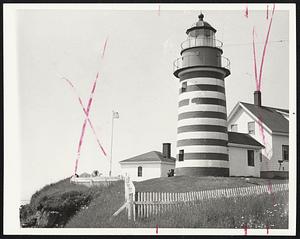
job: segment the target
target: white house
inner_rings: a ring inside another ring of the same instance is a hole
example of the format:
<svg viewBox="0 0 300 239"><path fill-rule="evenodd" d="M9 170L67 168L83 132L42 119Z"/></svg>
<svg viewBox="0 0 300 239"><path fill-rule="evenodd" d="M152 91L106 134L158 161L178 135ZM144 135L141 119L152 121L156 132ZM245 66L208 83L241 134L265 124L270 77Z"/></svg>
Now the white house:
<svg viewBox="0 0 300 239"><path fill-rule="evenodd" d="M285 109L280 109L264 106L261 105L261 93L257 90L254 94L254 104L239 102L233 109L228 118L228 131L244 133L248 134L265 147L262 151L261 160L260 177L267 178L279 177L286 178L288 177L289 165L289 111Z"/></svg>
<svg viewBox="0 0 300 239"><path fill-rule="evenodd" d="M119 162L121 166L122 175L128 175L132 181L141 181L153 178L163 177L167 177L169 172L175 168L175 158L170 156L170 150L171 144L167 143L163 143L163 152L153 151L133 157Z"/></svg>

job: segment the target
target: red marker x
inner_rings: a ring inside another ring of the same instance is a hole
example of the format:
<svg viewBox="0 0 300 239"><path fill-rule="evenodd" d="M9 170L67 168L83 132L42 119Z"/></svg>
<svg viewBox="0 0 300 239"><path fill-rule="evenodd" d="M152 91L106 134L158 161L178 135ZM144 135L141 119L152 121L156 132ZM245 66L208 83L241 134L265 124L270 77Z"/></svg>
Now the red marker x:
<svg viewBox="0 0 300 239"><path fill-rule="evenodd" d="M71 81L66 78L62 78L65 79L67 81L72 88L77 94L78 99L81 106L84 112L85 116L86 117L82 126L81 134L77 150L77 155L75 165L74 175L75 174L77 173L78 163L79 160L82 143L85 132L87 122L88 122L96 138L98 144L101 150L106 157L106 153L100 142L100 141L97 136L95 129L92 123L89 118L89 113L90 111L93 98L93 94L94 94L98 78L99 74L97 72L96 78L93 85L90 97L88 103L87 107L85 108L82 102L82 100L78 94L75 87L74 86L71 82Z"/></svg>
<svg viewBox="0 0 300 239"><path fill-rule="evenodd" d="M90 96L87 107L85 108L80 97L71 81L66 78L64 78L69 84L77 94L78 99L81 106L83 110L85 115L85 119L83 124L82 127L81 134L77 150L77 155L75 165L74 175L77 173L78 163L80 157L80 153L83 139L85 132L87 122L88 122L96 138L98 144L104 155L106 156L106 153L99 140L97 136L94 128L89 118L89 114L93 98L94 93L96 88L97 81L98 79L99 73L97 73L96 78L94 82ZM103 47L102 57L101 57L103 60L108 38L107 37Z"/></svg>

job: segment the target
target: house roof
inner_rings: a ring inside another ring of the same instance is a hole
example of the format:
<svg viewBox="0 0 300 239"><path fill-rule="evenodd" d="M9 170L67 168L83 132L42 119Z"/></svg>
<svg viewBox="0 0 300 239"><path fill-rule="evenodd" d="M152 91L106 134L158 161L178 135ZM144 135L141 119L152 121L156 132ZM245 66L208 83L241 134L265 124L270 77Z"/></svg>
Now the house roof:
<svg viewBox="0 0 300 239"><path fill-rule="evenodd" d="M285 118L281 112L287 113L288 115L289 111L290 110L270 107L264 106L256 106L256 105L243 102L239 102L244 106L248 109L248 110L265 124L268 128L272 130L272 132L287 133L289 132L289 120Z"/></svg>
<svg viewBox="0 0 300 239"><path fill-rule="evenodd" d="M168 158L163 157L163 155L161 152L157 151L150 151L150 152L139 155L131 158L120 161L120 163L127 162L151 162L155 161L158 162L175 162L175 158L174 157Z"/></svg>
<svg viewBox="0 0 300 239"><path fill-rule="evenodd" d="M248 134L233 132L228 132L228 143L231 144L229 143L244 145L248 145L262 147L265 147Z"/></svg>

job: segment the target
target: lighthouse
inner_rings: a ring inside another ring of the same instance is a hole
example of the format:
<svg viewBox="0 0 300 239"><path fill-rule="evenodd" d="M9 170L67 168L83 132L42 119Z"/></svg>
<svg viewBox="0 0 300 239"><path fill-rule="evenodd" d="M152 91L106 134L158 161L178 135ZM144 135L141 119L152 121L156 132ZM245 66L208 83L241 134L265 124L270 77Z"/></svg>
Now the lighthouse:
<svg viewBox="0 0 300 239"><path fill-rule="evenodd" d="M175 175L206 176L229 176L229 168L227 122L225 87L224 80L230 73L230 63L228 59L223 56L222 43L215 38L216 29L204 20L204 16L202 13L198 16L199 20L186 31L187 39L181 45L180 57L174 61L174 74L179 80L178 114L177 135L177 150L175 170Z"/></svg>

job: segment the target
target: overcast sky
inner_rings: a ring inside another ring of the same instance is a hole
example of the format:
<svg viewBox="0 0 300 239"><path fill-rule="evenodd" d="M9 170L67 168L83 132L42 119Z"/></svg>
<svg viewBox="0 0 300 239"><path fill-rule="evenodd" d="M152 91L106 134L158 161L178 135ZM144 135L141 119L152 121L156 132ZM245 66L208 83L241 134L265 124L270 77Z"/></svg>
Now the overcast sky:
<svg viewBox="0 0 300 239"><path fill-rule="evenodd" d="M38 189L46 184L71 176L74 170L76 152L84 116L75 94L61 77L68 77L77 88L86 105L93 82L98 71L100 75L90 113L90 118L106 151L110 154L111 126L112 110L119 111L120 118L115 120L113 152L113 176L121 173L118 161L153 150L161 151L163 142L172 142L172 155L175 157L177 113L178 79L173 76L173 61L180 56L180 45L187 37L185 32L198 18L201 7L190 10L166 10L161 6L160 11L140 10L19 10L17 16L17 46L20 113L21 145L21 199L28 199ZM223 56L229 58L231 65L231 74L226 80L227 114L240 101L252 103L255 84L253 70L252 29L255 25L256 32L258 64L260 64L263 46L269 22L266 18L266 11L252 11L249 6L249 17L245 18L243 9L233 11L225 10L221 11L203 10L204 20L209 22L217 31L216 38L223 42ZM276 10L274 16L262 75L262 105L283 108L289 108L288 80L289 76L289 24L288 11ZM89 172L96 169L107 176L109 169L109 162L100 151L90 128L87 124L78 169L78 173ZM108 38L104 58L100 60L105 39Z"/></svg>

